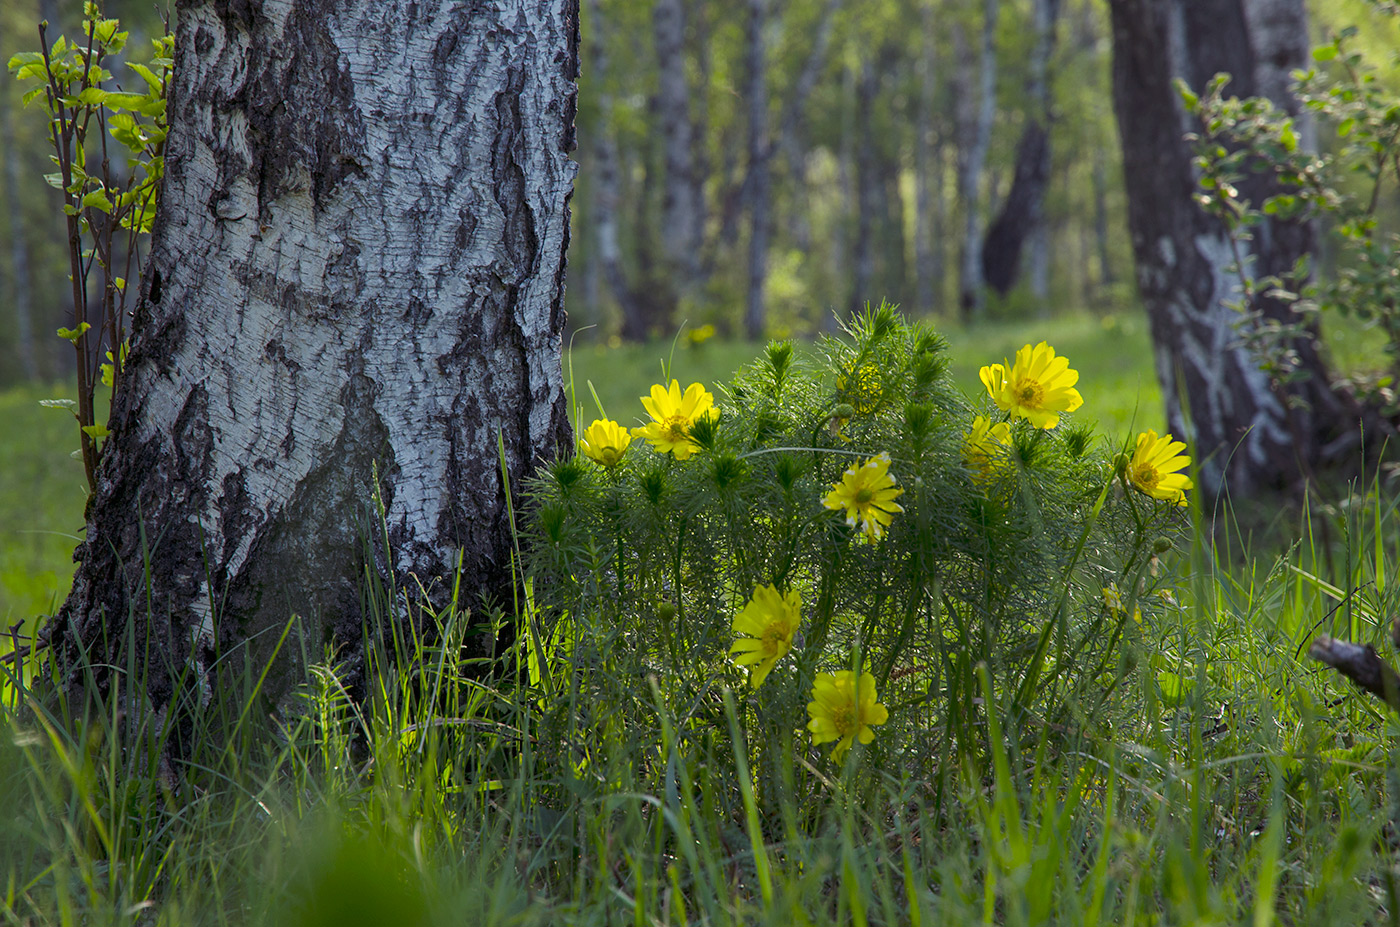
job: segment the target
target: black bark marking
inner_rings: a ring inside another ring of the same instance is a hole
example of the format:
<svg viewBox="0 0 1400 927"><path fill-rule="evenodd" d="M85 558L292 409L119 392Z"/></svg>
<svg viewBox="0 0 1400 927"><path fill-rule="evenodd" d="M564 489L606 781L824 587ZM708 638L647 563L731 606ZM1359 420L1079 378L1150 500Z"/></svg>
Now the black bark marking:
<svg viewBox="0 0 1400 927"><path fill-rule="evenodd" d="M495 95L497 121L495 138L492 145L492 162L495 200L505 216L504 247L513 275L512 284L538 272L538 241L524 173L523 132L520 95L524 85L524 70L518 63L506 68L506 87Z"/></svg>
<svg viewBox="0 0 1400 927"><path fill-rule="evenodd" d="M260 220L265 219L272 204L284 197L309 191L314 211L319 213L345 178L361 174L369 159L364 147L366 130L357 105L353 79L326 21L326 14L313 0L295 0L283 36L268 38L264 48L275 48L249 62L254 73L243 101L248 108L249 146L254 154L252 169L258 180Z"/></svg>

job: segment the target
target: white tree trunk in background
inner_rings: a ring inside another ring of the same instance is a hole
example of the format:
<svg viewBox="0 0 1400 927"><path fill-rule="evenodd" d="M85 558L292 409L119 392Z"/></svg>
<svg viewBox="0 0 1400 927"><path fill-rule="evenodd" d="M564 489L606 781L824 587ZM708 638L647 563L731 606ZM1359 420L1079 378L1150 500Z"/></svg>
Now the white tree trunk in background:
<svg viewBox="0 0 1400 927"><path fill-rule="evenodd" d="M649 323L638 300L634 299L623 269L618 227L619 187L619 157L613 122L613 99L608 83L607 25L599 0L589 0L588 7L591 38L589 44L591 68L588 76L598 110L594 138L585 141L592 153L594 174L590 179L592 216L596 257L603 277L620 308L622 335L630 340L645 340Z"/></svg>
<svg viewBox="0 0 1400 927"><path fill-rule="evenodd" d="M559 359L577 64L577 0L512 0L474 5L348 0L249 5L200 0L179 8L165 183L129 359L74 586L50 637L65 652L112 653L133 620L137 646L152 648L149 694L157 707L173 696L172 681L192 655L202 668L247 641L261 658L293 612L354 654L363 636L362 583L367 572L416 592L419 580L440 598L461 554L467 602L484 592L509 603L508 530L498 439L514 484L570 440ZM384 513L381 527L370 498L377 481Z"/></svg>
<svg viewBox="0 0 1400 927"><path fill-rule="evenodd" d="M704 223L702 187L696 182L694 127L691 114L690 85L686 73L685 46L685 0L657 0L653 16L655 47L658 63L658 97L665 171L661 236L670 271L674 277L673 285L678 294L686 294L699 276Z"/></svg>
<svg viewBox="0 0 1400 927"><path fill-rule="evenodd" d="M915 156L915 310L921 313L934 313L940 309L938 296L942 291L942 265L935 251L934 225L937 208L934 204L934 172L941 169L941 157L935 158L936 154L941 155L941 139L936 139L935 116L937 92L936 21L931 0L925 0L919 4L922 36L916 68L918 87L914 146Z"/></svg>
<svg viewBox="0 0 1400 927"><path fill-rule="evenodd" d="M770 171L772 147L769 136L766 34L769 28L769 0L748 0L748 20L745 40L747 81L745 91L747 115L747 146L748 168L746 188L750 221L745 316L745 333L750 340L759 340L764 336L766 327L766 305L764 299L771 218L771 192Z"/></svg>
<svg viewBox="0 0 1400 927"><path fill-rule="evenodd" d="M964 237L960 277L960 309L964 320L978 319L983 315L985 304L985 289L982 284L982 240L984 220L980 205L980 190L995 112L996 63L995 42L999 12L999 0L984 0L982 36L975 109L970 99L959 129L959 145L960 159L959 194L964 210ZM971 71L970 58L965 57L960 66L964 76L961 82L966 88L971 82L965 78Z"/></svg>

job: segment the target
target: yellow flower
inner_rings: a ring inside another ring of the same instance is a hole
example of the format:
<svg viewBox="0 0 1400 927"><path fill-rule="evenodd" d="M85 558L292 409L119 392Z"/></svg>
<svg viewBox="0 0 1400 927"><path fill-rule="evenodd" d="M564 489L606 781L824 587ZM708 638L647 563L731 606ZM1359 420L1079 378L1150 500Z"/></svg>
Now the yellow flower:
<svg viewBox="0 0 1400 927"><path fill-rule="evenodd" d="M889 454L883 452L859 465L853 465L845 471L843 477L822 500L824 507L834 510L845 510L847 524L853 526L859 525L869 541L878 541L891 521L894 513L903 512L903 507L893 501L905 491L896 486L894 478L888 472L891 461Z"/></svg>
<svg viewBox="0 0 1400 927"><path fill-rule="evenodd" d="M686 333L686 343L691 347L696 347L704 343L715 336L717 331L714 325L707 323Z"/></svg>
<svg viewBox="0 0 1400 927"><path fill-rule="evenodd" d="M1066 358L1056 356L1054 350L1044 341L1033 348L1028 344L1017 352L1015 365L996 364L981 368L980 377L997 406L1015 416L1028 419L1035 427L1047 429L1055 427L1059 420L1059 413L1073 411L1082 405L1082 397L1074 386L1078 379L1077 371L1070 369Z"/></svg>
<svg viewBox="0 0 1400 927"><path fill-rule="evenodd" d="M814 744L820 744L836 740L837 744L831 755L833 762L840 762L855 740L868 745L873 739L874 733L870 726L884 724L888 718L888 710L878 702L874 675L867 672L857 676L853 671L843 670L836 673L822 673L818 675L811 693L813 700L806 706L811 719L808 725Z"/></svg>
<svg viewBox="0 0 1400 927"><path fill-rule="evenodd" d="M1102 589L1102 595L1106 606L1114 615L1123 612L1123 602L1121 594L1115 581Z"/></svg>
<svg viewBox="0 0 1400 927"><path fill-rule="evenodd" d="M878 408L883 397L883 389L880 369L874 364L863 364L852 376L843 371L837 378L837 389L841 400L853 406L856 411L862 414L869 414Z"/></svg>
<svg viewBox="0 0 1400 927"><path fill-rule="evenodd" d="M686 460L698 448L689 437L692 428L699 419L717 414L713 395L698 383L692 383L682 394L677 380L672 379L668 390L659 385L652 385L650 397L642 397L643 405L654 421L636 431L661 453L672 452L678 460Z"/></svg>
<svg viewBox="0 0 1400 927"><path fill-rule="evenodd" d="M632 438L628 429L611 420L598 419L594 421L585 431L579 443L580 452L600 465L609 468L615 466L622 458L630 445Z"/></svg>
<svg viewBox="0 0 1400 927"><path fill-rule="evenodd" d="M997 471L1006 465L1005 449L1011 445L1010 425L1005 422L993 424L985 416L975 416L971 432L966 433L962 454L964 462L970 470L975 482L984 485L993 481Z"/></svg>
<svg viewBox="0 0 1400 927"><path fill-rule="evenodd" d="M756 587L752 599L734 618L732 628L736 635L746 635L732 644L730 654L737 665L750 666L750 682L753 689L760 687L773 667L790 649L800 621L801 598L796 589L781 595L773 585Z"/></svg>
<svg viewBox="0 0 1400 927"><path fill-rule="evenodd" d="M1193 482L1185 475L1179 472L1190 465L1190 457L1179 453L1187 446L1182 442L1174 441L1170 433L1159 436L1150 429L1138 436L1135 450L1127 466L1127 478L1136 489L1156 499L1173 502L1180 506L1186 506L1185 490L1193 488Z"/></svg>

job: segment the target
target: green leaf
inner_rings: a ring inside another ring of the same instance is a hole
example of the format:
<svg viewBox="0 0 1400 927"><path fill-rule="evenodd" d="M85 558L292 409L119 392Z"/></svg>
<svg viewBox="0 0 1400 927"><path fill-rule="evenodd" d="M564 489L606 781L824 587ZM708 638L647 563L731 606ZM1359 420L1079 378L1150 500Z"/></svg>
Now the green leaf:
<svg viewBox="0 0 1400 927"><path fill-rule="evenodd" d="M1316 47L1313 51L1313 57L1316 62L1325 62L1337 58L1338 50L1335 44Z"/></svg>
<svg viewBox="0 0 1400 927"><path fill-rule="evenodd" d="M1297 147L1298 138L1292 126L1291 121L1285 121L1280 132L1280 141L1286 151L1291 152L1295 151Z"/></svg>
<svg viewBox="0 0 1400 927"><path fill-rule="evenodd" d="M150 99L147 95L128 92L108 92L105 98L105 104L111 109L141 110L150 104Z"/></svg>
<svg viewBox="0 0 1400 927"><path fill-rule="evenodd" d="M1194 680L1169 671L1162 671L1158 673L1157 680L1163 703L1171 707L1178 707L1194 686Z"/></svg>
<svg viewBox="0 0 1400 927"><path fill-rule="evenodd" d="M163 94L163 82L145 65L138 63L128 63L128 67L135 71L144 81L150 89L153 94Z"/></svg>
<svg viewBox="0 0 1400 927"><path fill-rule="evenodd" d="M57 332L58 337L65 339L76 345L77 341L92 327L88 322L83 322L75 329L59 328Z"/></svg>
<svg viewBox="0 0 1400 927"><path fill-rule="evenodd" d="M61 398L59 399L53 399L39 400L39 406L47 408L63 409L71 411L76 409L77 405L76 401L72 399Z"/></svg>
<svg viewBox="0 0 1400 927"><path fill-rule="evenodd" d="M88 426L83 426L80 430L95 440L101 440L109 435L109 431L106 425L102 424L96 424Z"/></svg>
<svg viewBox="0 0 1400 927"><path fill-rule="evenodd" d="M83 197L81 203L83 209L94 208L110 214L112 210L112 204L104 189L99 188L86 193Z"/></svg>
<svg viewBox="0 0 1400 927"><path fill-rule="evenodd" d="M100 87L89 87L82 90L78 96L79 103L89 105L102 105L107 99L110 93Z"/></svg>

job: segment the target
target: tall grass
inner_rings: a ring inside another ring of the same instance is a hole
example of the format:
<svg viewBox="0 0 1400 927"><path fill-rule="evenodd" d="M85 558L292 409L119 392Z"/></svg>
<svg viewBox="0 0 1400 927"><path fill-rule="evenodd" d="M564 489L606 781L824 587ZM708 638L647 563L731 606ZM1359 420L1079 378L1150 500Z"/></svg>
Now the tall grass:
<svg viewBox="0 0 1400 927"><path fill-rule="evenodd" d="M1388 923L1395 919L1392 754L1395 722L1374 704L1296 656L1315 624L1372 641L1385 637L1378 618L1395 612L1395 506L1369 495L1334 513L1335 546L1305 541L1275 563L1225 568L1204 550L1182 563L1183 593L1123 654L1136 665L1117 692L1099 704L1077 703L1064 726L986 713L990 762L875 779L820 773L796 749L791 776L816 778L821 802L799 804L792 781L755 780L732 698L724 706L733 737L723 751L644 679L618 678L611 685L648 687L654 714L607 731L608 705L581 706L568 766L549 762L532 732L546 706L541 688L486 683L464 674L454 660L467 617L455 603L436 616L436 638L373 641L373 693L360 704L350 701L333 658L311 666L296 705L245 737L236 729L258 681L251 672L229 718L194 712L206 729L188 763L173 777L152 767L171 734L158 726L134 739L120 702L50 708L10 680L0 742L0 909L10 924L281 923L873 924ZM562 682L553 697L565 700L581 675L616 671L546 654ZM983 671L982 699L997 703Z"/></svg>

